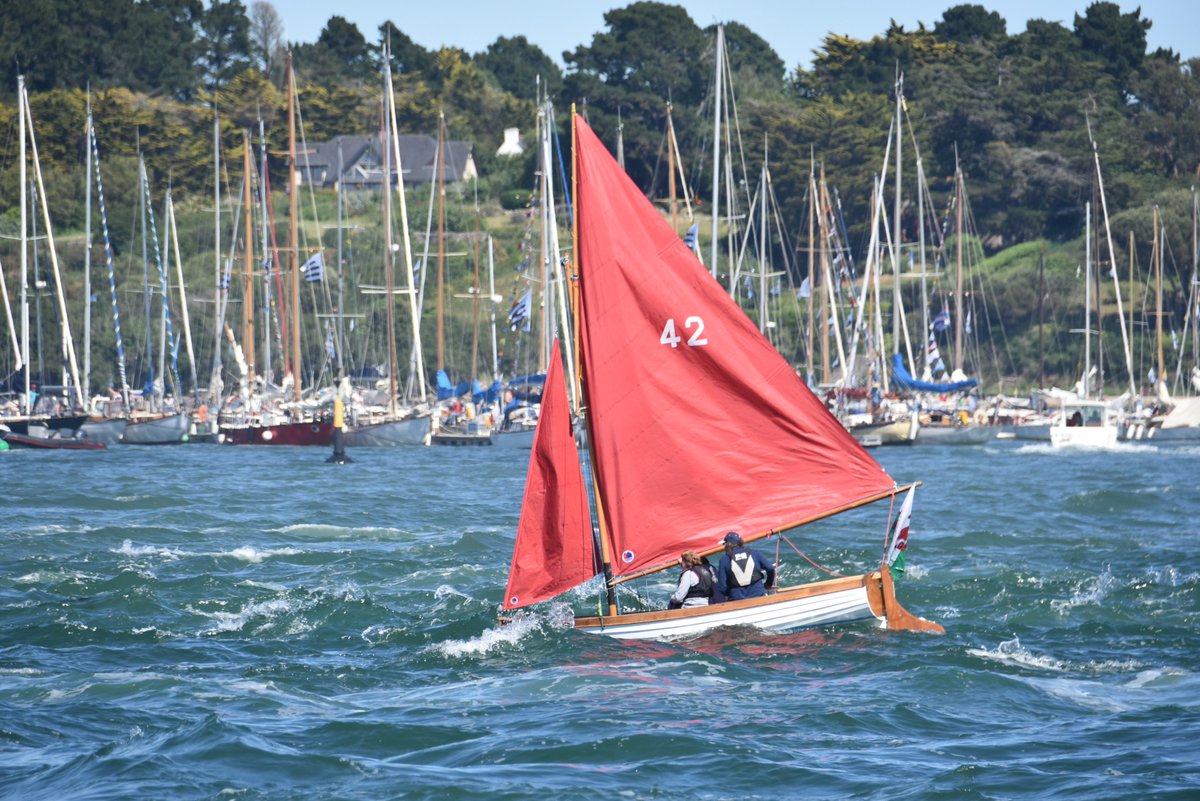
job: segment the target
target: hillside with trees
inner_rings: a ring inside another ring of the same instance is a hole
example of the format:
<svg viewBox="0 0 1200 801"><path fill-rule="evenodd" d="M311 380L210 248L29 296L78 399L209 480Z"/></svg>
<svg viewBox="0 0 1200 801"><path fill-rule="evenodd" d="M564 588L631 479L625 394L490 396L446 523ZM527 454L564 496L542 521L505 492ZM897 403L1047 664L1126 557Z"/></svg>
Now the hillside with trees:
<svg viewBox="0 0 1200 801"><path fill-rule="evenodd" d="M157 203L170 188L189 232L188 278L211 291L213 258L204 220L211 219L213 118L218 113L225 160L240 160L241 132L263 123L273 183L286 188L285 60L291 51L306 143L378 131L383 43L389 41L400 131L433 135L442 112L451 138L472 142L479 171L480 218L497 239L497 269L510 271L519 260L526 224L513 199L528 198L534 179L533 149L512 160L495 156L506 126L533 131L537 86L555 102L563 147L568 106L574 103L614 151L619 129L627 172L650 197L660 199L669 192L664 123L668 101L691 187L710 185L715 26L701 28L680 6L638 1L605 14L605 28L561 56L565 69L522 36L500 37L482 52L424 48L390 21L368 32L333 14L315 42L286 41L286 21L271 3L230 0L32 0L11 6L0 23L0 233L9 237L16 228L17 170L15 93L18 73L25 76L56 233L65 236L68 273L81 264L85 185L83 129L89 97L102 150L115 247L126 260L133 246L137 154L146 159ZM1081 323L1083 291L1075 274L1083 259L1084 208L1096 198L1092 138L1100 155L1115 248L1127 308L1135 309L1139 349L1148 348L1153 208L1158 208L1166 234L1167 329L1183 336L1194 257L1192 187L1200 176L1200 59L1146 47L1151 20L1106 1L1082 7L1069 26L1035 19L1020 33L1009 33L1010 21L980 5L956 5L914 31L890 23L868 41L828 34L809 65L786 65L760 35L731 18L724 30L742 140L747 175L757 175L768 142L774 193L793 236L794 287L803 281L808 176L816 163L836 188L852 247L862 252L869 238L871 194L888 139L898 76L903 75L908 138L920 148L932 198L948 203L957 163L969 190L973 240L996 325L977 329L985 356L974 366L992 390L1026 386L1038 380L1073 382L1080 365L1078 340L1065 332ZM378 238L377 198L357 200L360 242ZM474 189L463 187L451 201L460 231L475 224ZM426 209L418 196L408 207L411 225L424 229ZM1104 336L1115 364L1121 351L1119 332L1106 326ZM7 278L13 244L6 240L0 251ZM1111 282L1103 299L1106 315L1116 311ZM1039 294L1048 327L1038 328ZM313 232L329 248L329 233ZM332 199L316 200L329 213Z"/></svg>

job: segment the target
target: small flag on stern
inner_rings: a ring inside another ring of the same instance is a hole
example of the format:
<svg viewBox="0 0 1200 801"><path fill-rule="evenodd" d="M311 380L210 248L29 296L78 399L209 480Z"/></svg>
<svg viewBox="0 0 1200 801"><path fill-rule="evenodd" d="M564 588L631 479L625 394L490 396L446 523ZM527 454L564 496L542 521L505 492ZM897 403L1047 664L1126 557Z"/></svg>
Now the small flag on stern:
<svg viewBox="0 0 1200 801"><path fill-rule="evenodd" d="M890 545L885 560L895 575L903 575L905 568L905 554L907 547L913 500L916 488L914 485L905 496L893 527Z"/></svg>
<svg viewBox="0 0 1200 801"><path fill-rule="evenodd" d="M323 257L321 252L317 252L308 260L304 264L302 268L307 282L317 282L323 280Z"/></svg>

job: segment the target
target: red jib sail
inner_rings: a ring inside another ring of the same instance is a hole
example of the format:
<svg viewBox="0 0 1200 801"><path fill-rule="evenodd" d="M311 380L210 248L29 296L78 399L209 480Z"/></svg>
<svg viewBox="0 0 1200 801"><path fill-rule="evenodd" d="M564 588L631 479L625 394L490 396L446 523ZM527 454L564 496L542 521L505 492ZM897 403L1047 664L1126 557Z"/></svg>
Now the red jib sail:
<svg viewBox="0 0 1200 801"><path fill-rule="evenodd" d="M613 571L620 575L674 560L683 549L714 548L724 531L735 530L750 538L894 487L893 480L830 413L702 265L580 118L576 117L578 253L581 305L579 325L593 459L613 550Z"/></svg>
<svg viewBox="0 0 1200 801"><path fill-rule="evenodd" d="M504 604L504 609L513 609L551 598L592 578L596 572L591 521L579 458L574 439L558 344L556 339L545 383Z"/></svg>

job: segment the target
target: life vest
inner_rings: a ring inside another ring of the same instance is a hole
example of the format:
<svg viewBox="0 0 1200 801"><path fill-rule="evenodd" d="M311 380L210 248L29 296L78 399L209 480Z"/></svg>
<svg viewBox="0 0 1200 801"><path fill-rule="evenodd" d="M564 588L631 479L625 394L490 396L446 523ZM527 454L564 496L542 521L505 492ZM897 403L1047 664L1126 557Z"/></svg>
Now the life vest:
<svg viewBox="0 0 1200 801"><path fill-rule="evenodd" d="M748 587L764 580L764 574L759 568L751 553L746 550L739 550L731 555L731 560L729 573L733 585L739 587Z"/></svg>
<svg viewBox="0 0 1200 801"><path fill-rule="evenodd" d="M701 565L689 568L687 569L697 577L698 582L690 588L684 599L685 601L692 598L711 598L713 594L713 583L711 575L708 569Z"/></svg>

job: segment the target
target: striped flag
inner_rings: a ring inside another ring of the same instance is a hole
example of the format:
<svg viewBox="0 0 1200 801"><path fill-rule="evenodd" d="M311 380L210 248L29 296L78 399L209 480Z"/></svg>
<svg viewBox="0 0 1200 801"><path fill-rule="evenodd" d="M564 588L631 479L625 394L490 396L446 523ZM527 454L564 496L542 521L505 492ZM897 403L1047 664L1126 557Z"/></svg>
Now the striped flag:
<svg viewBox="0 0 1200 801"><path fill-rule="evenodd" d="M305 262L302 268L307 282L318 282L323 280L323 254L319 251Z"/></svg>

